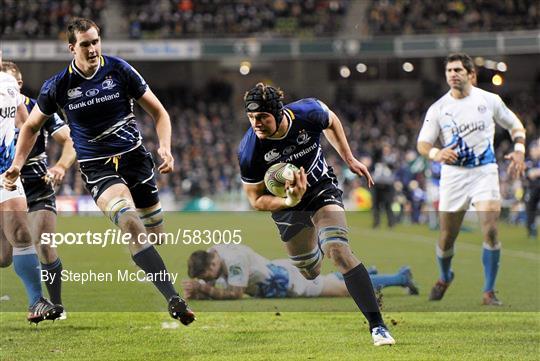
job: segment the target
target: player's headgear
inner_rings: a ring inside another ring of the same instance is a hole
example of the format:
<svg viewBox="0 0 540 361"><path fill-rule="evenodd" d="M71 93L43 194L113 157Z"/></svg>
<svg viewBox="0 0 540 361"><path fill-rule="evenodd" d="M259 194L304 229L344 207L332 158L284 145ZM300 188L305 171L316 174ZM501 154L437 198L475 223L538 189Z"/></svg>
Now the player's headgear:
<svg viewBox="0 0 540 361"><path fill-rule="evenodd" d="M262 83L258 83L255 87L245 93L244 99L245 103L245 109L246 113L253 112L264 112L272 114L276 121L276 132L282 120L283 116L283 91Z"/></svg>

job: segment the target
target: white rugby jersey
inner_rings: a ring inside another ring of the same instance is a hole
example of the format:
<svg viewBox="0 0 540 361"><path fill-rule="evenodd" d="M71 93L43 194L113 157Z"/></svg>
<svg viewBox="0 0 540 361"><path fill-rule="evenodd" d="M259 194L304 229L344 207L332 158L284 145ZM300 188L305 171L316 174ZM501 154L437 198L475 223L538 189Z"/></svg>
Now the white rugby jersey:
<svg viewBox="0 0 540 361"><path fill-rule="evenodd" d="M15 140L16 128L15 121L17 109L23 100L19 93L19 89L16 79L12 76L4 72L0 72L0 174L5 172L11 165L15 152Z"/></svg>
<svg viewBox="0 0 540 361"><path fill-rule="evenodd" d="M434 144L438 138L444 147L456 145L455 150L458 154L458 160L455 165L466 167L474 167L496 162L493 144L495 129L495 122L507 130L523 127L515 114L509 110L499 96L472 86L471 93L467 97L460 99L452 97L450 91L440 98L428 109L418 140Z"/></svg>
<svg viewBox="0 0 540 361"><path fill-rule="evenodd" d="M227 269L226 283L231 286L242 287L246 288L245 293L255 297L263 297L267 298L278 297L285 297L290 286L288 270L284 267L274 264L248 247L243 245L217 245L209 249L216 251L225 264Z"/></svg>

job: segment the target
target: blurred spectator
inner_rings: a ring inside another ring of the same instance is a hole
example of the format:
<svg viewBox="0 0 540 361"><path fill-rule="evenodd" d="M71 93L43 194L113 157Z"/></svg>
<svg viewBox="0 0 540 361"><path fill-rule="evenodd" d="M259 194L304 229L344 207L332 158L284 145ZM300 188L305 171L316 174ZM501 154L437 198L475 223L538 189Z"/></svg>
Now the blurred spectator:
<svg viewBox="0 0 540 361"><path fill-rule="evenodd" d="M536 220L538 205L540 201L540 140L537 140L531 144L529 151L529 158L527 161L527 168L526 172L527 184L526 209L526 214L527 218L526 221L528 236L535 239L537 238L537 231Z"/></svg>
<svg viewBox="0 0 540 361"><path fill-rule="evenodd" d="M308 0L302 1L280 0L158 0L132 0L123 2L126 10L130 38L161 38L235 36L282 36L311 37L324 35L329 36L336 33L339 28L340 22L346 12L349 1L345 0Z"/></svg>
<svg viewBox="0 0 540 361"><path fill-rule="evenodd" d="M439 33L457 33L535 29L540 28L540 3L536 0L502 0L498 1L486 0L435 0L427 1L405 0L374 0L368 8L367 14L370 35L393 35Z"/></svg>
<svg viewBox="0 0 540 361"><path fill-rule="evenodd" d="M394 217L392 209L392 205L394 200L394 183L395 177L392 168L397 165L397 154L395 154L389 144L384 144L381 149L375 157L375 163L372 170L372 176L375 184L372 188L373 200L373 206L372 210L373 214L373 228L377 228L380 224L380 213L383 208L385 210L387 218L387 224L390 229L394 224Z"/></svg>
<svg viewBox="0 0 540 361"><path fill-rule="evenodd" d="M102 35L105 33L104 25L101 17L101 13L106 5L106 0L64 0L60 1L50 0L0 0L0 7L1 11L0 22L0 33L3 39L63 39L66 37L65 32L65 28L68 21L71 17L83 17L92 19L99 25Z"/></svg>

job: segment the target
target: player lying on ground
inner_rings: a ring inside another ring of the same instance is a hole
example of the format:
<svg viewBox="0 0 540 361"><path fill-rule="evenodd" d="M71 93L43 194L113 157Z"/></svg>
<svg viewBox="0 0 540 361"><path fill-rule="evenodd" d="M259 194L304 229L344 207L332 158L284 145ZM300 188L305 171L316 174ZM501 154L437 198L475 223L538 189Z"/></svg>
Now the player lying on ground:
<svg viewBox="0 0 540 361"><path fill-rule="evenodd" d="M325 136L349 167L352 172L367 179L370 187L373 183L367 167L356 159L352 154L339 118L322 102L313 98L303 99L283 106L283 91L260 83L245 94L245 110L251 125L240 143L238 156L244 189L253 208L262 211L270 211L292 262L307 279L314 279L319 275L324 254L331 259L337 270L342 274L349 293L369 323L369 327L375 346L395 344L382 318L367 270L350 249L347 224L342 199L342 193L332 169L326 163L320 143L321 134ZM295 181L288 185L288 198L275 197L267 192L264 182L264 176L269 167L280 162L292 163L301 170L294 174Z"/></svg>
<svg viewBox="0 0 540 361"><path fill-rule="evenodd" d="M240 299L246 294L253 297L266 298L299 297L344 297L349 295L341 273L337 272L319 276L311 280L305 279L289 259L274 260L270 261L247 246L241 245L217 245L206 251L201 250L192 253L188 260L188 275L193 279L182 281L185 298ZM396 274L380 274L373 268L369 270L371 280L375 289L379 290L386 287L395 286L406 288L411 295L418 295L418 290L412 278L412 274L409 267L402 267Z"/></svg>
<svg viewBox="0 0 540 361"><path fill-rule="evenodd" d="M41 267L47 289L52 303L63 305L61 297L61 280L62 264L55 247L40 243L41 233L54 233L56 228L56 200L54 187L63 181L66 170L74 163L76 155L67 125L56 115L49 118L40 132L36 142L21 172L21 178L26 198L32 235L37 252L41 262ZM48 168L46 146L49 135L62 146L61 156L53 167ZM0 232L0 267L8 267L12 261L12 248L2 232ZM3 62L3 70L13 76L17 81L20 91L23 85L22 73L14 62ZM35 99L24 96L24 103L29 113L36 103ZM66 316L65 308L61 318L63 320Z"/></svg>
<svg viewBox="0 0 540 361"><path fill-rule="evenodd" d="M2 71L1 58L0 54L0 175L0 223L1 227L0 231L11 244L13 267L16 273L23 283L28 297L29 306L28 321L38 323L46 319L53 320L58 318L63 311L62 306L53 304L43 297L42 293L39 261L36 250L33 244L27 216L27 206L22 184L18 178L15 182L9 183L9 188L5 187L3 174L11 165L15 151L15 139L16 127L19 129L28 116L28 113L19 92L19 88L16 79L12 76Z"/></svg>
<svg viewBox="0 0 540 361"><path fill-rule="evenodd" d="M44 82L36 104L20 133L13 165L6 173L6 181L13 186L32 147L39 130L51 115L58 111L66 115L77 155L82 177L87 189L102 212L125 233L131 236L129 248L133 261L148 274L167 276L153 277L153 284L167 300L170 315L187 325L196 318L175 289L162 259L153 245L146 241L146 237L138 237L147 232L161 232L163 220L154 171L154 165L151 154L144 148L132 109L135 100L155 121L159 145L158 153L163 162L158 168L161 174L173 172L174 161L171 151L171 125L168 113L138 72L122 59L102 55L99 28L92 20L75 18L69 22L67 29L69 50L74 58L68 67Z"/></svg>
<svg viewBox="0 0 540 361"><path fill-rule="evenodd" d="M439 214L440 222L440 235L436 251L437 261L441 276L432 289L429 300L441 300L454 277L454 273L451 268L451 261L454 254L454 243L459 233L464 216L471 203L474 207L479 218L484 240L482 258L485 280L483 290L483 305L502 305L495 295L495 283L500 260L501 246L497 236L497 221L500 215L501 205L498 168L495 157L494 142L495 122L508 131L514 142L514 150L504 158L510 161L508 172L512 177L520 177L524 174L525 130L521 122L513 112L509 110L499 96L473 86L475 75L473 60L467 55L460 53L450 55L446 58L445 73L450 90L429 108L418 138L417 148L420 154L434 161L442 163L440 186ZM442 145L442 149L433 147L438 139Z"/></svg>

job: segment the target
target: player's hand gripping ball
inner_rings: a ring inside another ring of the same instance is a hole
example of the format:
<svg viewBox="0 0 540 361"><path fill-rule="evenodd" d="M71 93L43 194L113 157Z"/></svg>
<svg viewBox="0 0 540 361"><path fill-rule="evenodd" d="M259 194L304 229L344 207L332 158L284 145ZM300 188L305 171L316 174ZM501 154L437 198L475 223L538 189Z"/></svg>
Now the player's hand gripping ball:
<svg viewBox="0 0 540 361"><path fill-rule="evenodd" d="M294 174L300 170L294 165L289 163L278 163L273 165L269 168L265 174L264 179L265 184L267 189L274 195L278 197L285 198L287 197L287 193L285 187L286 181L293 182L295 179Z"/></svg>

